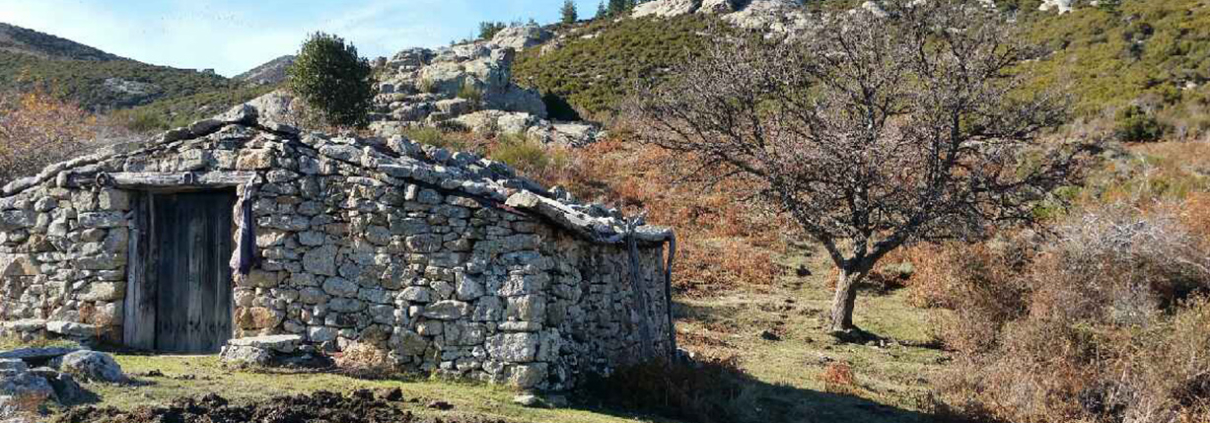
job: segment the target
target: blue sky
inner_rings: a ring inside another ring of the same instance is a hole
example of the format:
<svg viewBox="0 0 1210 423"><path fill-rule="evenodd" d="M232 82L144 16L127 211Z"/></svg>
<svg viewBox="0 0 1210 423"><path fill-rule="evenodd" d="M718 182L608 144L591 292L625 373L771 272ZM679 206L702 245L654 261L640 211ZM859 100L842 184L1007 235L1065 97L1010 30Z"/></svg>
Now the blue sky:
<svg viewBox="0 0 1210 423"><path fill-rule="evenodd" d="M487 20L505 21L534 19L542 23L555 22L562 0L113 0L0 0L0 21L53 34L143 62L183 68L214 68L220 74L232 76L279 56L295 52L306 34L316 31L335 33L353 42L365 57L389 56L407 47L448 45L451 40L466 38L475 32L479 22ZM599 0L576 0L581 17L592 17Z"/></svg>

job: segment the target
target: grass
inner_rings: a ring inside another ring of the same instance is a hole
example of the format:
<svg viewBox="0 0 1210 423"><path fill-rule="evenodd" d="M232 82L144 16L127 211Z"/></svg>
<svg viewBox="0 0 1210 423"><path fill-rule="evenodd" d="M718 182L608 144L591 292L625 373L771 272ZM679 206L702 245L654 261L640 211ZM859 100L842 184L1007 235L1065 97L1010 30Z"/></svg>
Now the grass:
<svg viewBox="0 0 1210 423"><path fill-rule="evenodd" d="M810 269L812 276L785 275L772 284L742 285L713 297L678 298L676 308L680 346L701 357L731 357L750 378L733 404L728 404L744 422L828 422L832 421L891 422L929 421L920 406L930 389L928 375L943 369L948 361L946 353L928 348L873 343L868 345L836 343L827 333L826 311L831 303L827 286L830 262L811 247L799 247L777 260L782 267ZM125 409L166 404L179 397L217 393L238 403L323 390L346 392L358 389L401 388L407 398L421 400L407 405L409 410L426 417L468 417L530 422L672 422L676 421L596 403L587 398L574 408L548 409L525 408L510 402L516 391L497 386L421 377L375 380L360 379L340 374L284 371L238 370L224 367L216 356L154 356L116 352L115 358L127 373L135 376L137 384L122 386L90 383L85 386L101 398L96 406L113 406ZM885 293L863 292L857 304L856 324L881 336L920 344L930 340L925 328L925 311L908 306L906 289ZM828 368L847 364L854 383L838 385L824 376ZM431 400L447 401L455 406L451 411L439 411L423 407ZM781 340L772 341L761 338L762 330L777 334ZM10 348L18 343L8 340L0 348ZM154 369L165 376L143 376Z"/></svg>
<svg viewBox="0 0 1210 423"><path fill-rule="evenodd" d="M252 402L276 396L306 393L322 390L349 392L359 389L400 388L407 399L421 399L409 409L419 415L449 418L467 416L530 422L563 422L608 423L630 421L633 416L622 415L618 417L604 413L572 409L535 409L522 407L511 402L516 392L503 388L474 383L424 379L404 380L364 380L331 373L265 372L233 370L224 367L216 356L155 356L116 354L115 358L128 374L137 375L156 369L165 376L135 376L138 383L126 386L91 384L85 386L101 397L100 406L113 406L124 409L165 404L181 396L200 396L214 392L236 402ZM438 411L423 407L431 400L443 400L455 406L451 411Z"/></svg>
<svg viewBox="0 0 1210 423"><path fill-rule="evenodd" d="M678 300L681 315L678 325L682 347L699 354L711 356L734 356L744 370L763 383L747 393L752 403L764 407L772 421L841 421L882 422L927 421L919 406L930 390L928 375L942 369L948 359L945 353L934 349L888 344L839 344L828 333L827 313L830 309L831 293L826 287L831 261L811 248L800 248L779 260L783 266L794 268L806 267L813 275L804 277L784 276L771 286L750 286L731 290L716 298ZM930 341L923 311L908 305L906 289L882 294L864 292L859 296L855 316L856 325L882 337L905 341L916 346ZM830 384L823 374L831 363L849 364L855 384L839 390ZM761 337L764 330L776 334L781 340L771 341Z"/></svg>

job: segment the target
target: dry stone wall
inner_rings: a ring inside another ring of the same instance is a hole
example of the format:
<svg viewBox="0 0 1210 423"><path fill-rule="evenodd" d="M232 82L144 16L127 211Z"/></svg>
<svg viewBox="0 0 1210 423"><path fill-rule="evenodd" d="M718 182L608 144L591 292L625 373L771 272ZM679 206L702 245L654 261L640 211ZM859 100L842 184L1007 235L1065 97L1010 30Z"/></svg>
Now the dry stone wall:
<svg viewBox="0 0 1210 423"><path fill-rule="evenodd" d="M0 204L0 316L7 331L29 335L50 333L120 342L132 328L124 327L132 234L140 232L132 205L148 189L196 189L228 186L252 206L257 262L246 275L235 272L234 338L292 333L311 346L330 351L363 342L383 348L401 368L463 376L527 388L562 389L574 386L588 372L607 372L612 366L668 356L674 351L669 310L665 250L671 230L639 225L604 206L580 204L562 191L550 192L517 175L501 163L412 143L404 138L358 139L299 133L289 127L258 118L256 109L244 105L221 117L170 132L155 140L49 167L43 174L6 185Z"/></svg>

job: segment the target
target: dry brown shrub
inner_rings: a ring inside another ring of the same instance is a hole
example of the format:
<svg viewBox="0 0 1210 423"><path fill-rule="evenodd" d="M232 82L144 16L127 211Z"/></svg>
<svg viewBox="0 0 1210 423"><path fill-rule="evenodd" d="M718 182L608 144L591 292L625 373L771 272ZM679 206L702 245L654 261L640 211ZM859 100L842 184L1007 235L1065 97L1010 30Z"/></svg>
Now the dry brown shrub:
<svg viewBox="0 0 1210 423"><path fill-rule="evenodd" d="M677 252L673 280L675 287L691 296L702 295L742 284L768 285L783 271L772 258L786 249L785 239L789 234L781 218L755 206L746 200L752 189L737 180L710 186L704 185L697 176L702 170L681 167L688 161L671 152L655 147L625 142L618 138L597 143L585 148L565 151L565 165L535 176L549 186L563 186L582 199L612 204L630 213L646 213L647 221L653 224L670 226L677 230Z"/></svg>
<svg viewBox="0 0 1210 423"><path fill-rule="evenodd" d="M0 93L0 186L20 177L34 175L47 165L86 153L97 144L92 141L101 129L96 118L76 104L61 100L43 90L34 90L26 92L16 92Z"/></svg>
<svg viewBox="0 0 1210 423"><path fill-rule="evenodd" d="M337 367L341 369L355 374L380 377L389 374L394 371L394 362L389 356L388 351L370 343L359 342L346 347L334 360Z"/></svg>
<svg viewBox="0 0 1210 423"><path fill-rule="evenodd" d="M36 421L40 418L43 406L49 397L45 394L33 393L23 393L17 395L8 402L4 407L0 408L0 419L7 419L3 421L19 422L30 421Z"/></svg>
<svg viewBox="0 0 1210 423"><path fill-rule="evenodd" d="M829 392L838 393L850 393L856 386L856 380L852 368L849 364L841 362L833 362L828 364L820 375L820 379L825 385L825 390Z"/></svg>
<svg viewBox="0 0 1210 423"><path fill-rule="evenodd" d="M1154 204L1145 209L1123 206L1105 206L1088 209L1059 223L1051 237L1010 238L1000 245L944 246L938 263L921 263L913 289L928 287L932 303L948 309L938 320L938 333L946 346L958 352L958 365L938 383L946 406L968 416L989 415L1001 420L1027 422L1161 422L1210 420L1210 355L1210 307L1203 296L1210 287L1210 270L1205 237L1181 222L1190 220L1184 209L1200 215L1200 208L1180 204Z"/></svg>

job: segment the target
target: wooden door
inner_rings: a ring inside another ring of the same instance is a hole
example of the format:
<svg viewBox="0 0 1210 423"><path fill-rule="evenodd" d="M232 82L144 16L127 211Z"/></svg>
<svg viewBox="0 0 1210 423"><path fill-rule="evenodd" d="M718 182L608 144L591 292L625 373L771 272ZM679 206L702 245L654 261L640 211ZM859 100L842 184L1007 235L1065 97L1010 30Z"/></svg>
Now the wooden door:
<svg viewBox="0 0 1210 423"><path fill-rule="evenodd" d="M150 220L147 256L147 284L155 287L155 293L146 299L154 298L154 349L162 352L185 353L216 353L232 335L232 275L228 262L233 249L233 207L236 196L231 192L202 192L197 193L151 194L147 199Z"/></svg>

